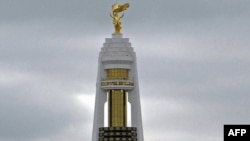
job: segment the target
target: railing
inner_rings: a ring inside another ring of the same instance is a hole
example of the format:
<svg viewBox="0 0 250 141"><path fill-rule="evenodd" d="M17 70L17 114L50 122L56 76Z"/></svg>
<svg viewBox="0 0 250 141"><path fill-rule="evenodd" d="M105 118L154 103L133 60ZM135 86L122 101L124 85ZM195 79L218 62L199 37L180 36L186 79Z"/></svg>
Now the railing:
<svg viewBox="0 0 250 141"><path fill-rule="evenodd" d="M101 84L101 86L134 86L134 85L133 81L125 80L105 80L107 81L102 81Z"/></svg>

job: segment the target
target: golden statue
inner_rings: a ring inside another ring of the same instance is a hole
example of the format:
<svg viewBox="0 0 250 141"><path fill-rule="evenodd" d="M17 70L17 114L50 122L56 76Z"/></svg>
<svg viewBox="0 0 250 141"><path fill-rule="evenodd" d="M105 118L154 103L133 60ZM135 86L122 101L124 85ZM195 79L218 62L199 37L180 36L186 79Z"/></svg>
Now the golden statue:
<svg viewBox="0 0 250 141"><path fill-rule="evenodd" d="M124 13L120 16L119 17L118 13L124 11L128 8L129 8L129 3L126 3L122 5L120 5L117 3L116 3L112 5L113 15L110 14L110 16L113 18L113 22L115 30L115 34L120 34L120 31L122 27L120 20L122 17L123 19Z"/></svg>

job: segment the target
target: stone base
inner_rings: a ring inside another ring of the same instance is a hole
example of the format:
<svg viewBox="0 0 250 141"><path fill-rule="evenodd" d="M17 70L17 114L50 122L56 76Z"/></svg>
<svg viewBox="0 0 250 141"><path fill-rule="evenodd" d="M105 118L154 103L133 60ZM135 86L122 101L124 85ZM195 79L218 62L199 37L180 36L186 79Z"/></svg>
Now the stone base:
<svg viewBox="0 0 250 141"><path fill-rule="evenodd" d="M99 141L137 141L137 128L135 127L103 127L99 128Z"/></svg>
<svg viewBox="0 0 250 141"><path fill-rule="evenodd" d="M122 34L118 34L114 33L112 34L112 38L122 38Z"/></svg>

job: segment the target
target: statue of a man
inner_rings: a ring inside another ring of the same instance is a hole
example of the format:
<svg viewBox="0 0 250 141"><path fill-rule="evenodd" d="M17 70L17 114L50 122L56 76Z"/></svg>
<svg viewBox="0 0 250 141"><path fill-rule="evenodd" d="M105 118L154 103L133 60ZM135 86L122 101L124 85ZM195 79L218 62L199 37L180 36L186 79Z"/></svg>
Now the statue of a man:
<svg viewBox="0 0 250 141"><path fill-rule="evenodd" d="M129 9L129 3L126 3L122 5L120 5L117 3L116 3L112 5L113 13L113 15L110 14L110 15L113 19L113 22L115 30L115 34L120 34L120 33L122 26L120 20L122 17L123 19L124 14L123 12L122 16L119 16L118 12L119 13L126 10L128 7Z"/></svg>

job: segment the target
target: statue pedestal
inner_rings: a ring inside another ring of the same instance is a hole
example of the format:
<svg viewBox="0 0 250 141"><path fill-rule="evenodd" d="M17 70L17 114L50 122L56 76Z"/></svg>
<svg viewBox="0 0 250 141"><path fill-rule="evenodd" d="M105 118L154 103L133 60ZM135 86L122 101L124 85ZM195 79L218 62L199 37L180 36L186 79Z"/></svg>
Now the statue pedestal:
<svg viewBox="0 0 250 141"><path fill-rule="evenodd" d="M118 34L114 33L112 34L112 38L122 38L122 34Z"/></svg>

